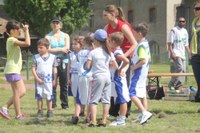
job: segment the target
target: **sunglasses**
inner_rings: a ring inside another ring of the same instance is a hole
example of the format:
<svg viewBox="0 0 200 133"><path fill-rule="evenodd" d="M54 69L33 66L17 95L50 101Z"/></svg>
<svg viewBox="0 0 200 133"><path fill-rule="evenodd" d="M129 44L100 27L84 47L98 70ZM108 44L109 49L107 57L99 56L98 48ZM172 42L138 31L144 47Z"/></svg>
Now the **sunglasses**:
<svg viewBox="0 0 200 133"><path fill-rule="evenodd" d="M52 23L57 25L61 22L58 21L53 21Z"/></svg>
<svg viewBox="0 0 200 133"><path fill-rule="evenodd" d="M181 21L180 19L179 23L185 23L185 21Z"/></svg>
<svg viewBox="0 0 200 133"><path fill-rule="evenodd" d="M200 7L194 7L195 12L196 11L199 11L200 9Z"/></svg>

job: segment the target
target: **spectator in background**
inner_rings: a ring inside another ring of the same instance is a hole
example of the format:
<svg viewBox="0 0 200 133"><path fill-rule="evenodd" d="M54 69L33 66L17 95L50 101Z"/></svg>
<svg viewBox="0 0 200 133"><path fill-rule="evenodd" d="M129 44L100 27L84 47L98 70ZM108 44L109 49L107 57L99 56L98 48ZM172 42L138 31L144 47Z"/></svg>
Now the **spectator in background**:
<svg viewBox="0 0 200 133"><path fill-rule="evenodd" d="M195 97L195 102L200 102L200 0L196 0L196 2L194 4L194 13L196 17L194 19L192 23L192 38L190 47L192 55L191 60L192 67L195 79L196 79L198 89Z"/></svg>
<svg viewBox="0 0 200 133"><path fill-rule="evenodd" d="M171 66L171 70L169 70L173 73L185 73L186 71L186 61L185 50L186 50L189 56L189 58L191 58L190 49L189 50L188 39L188 33L186 29L184 27L186 23L185 19L182 17L181 16L178 20L178 25L171 29L168 40L168 45L170 56L170 60L172 61ZM181 76L180 77L176 76L177 77L172 77L171 81L169 82L168 86L170 90L178 90L180 86L182 86L185 82L185 77Z"/></svg>
<svg viewBox="0 0 200 133"><path fill-rule="evenodd" d="M69 108L68 103L68 97L67 78L67 64L68 62L67 55L69 51L70 47L70 40L69 35L61 31L62 25L61 19L59 17L55 17L51 22L51 26L52 30L51 32L47 34L45 38L49 40L50 43L49 52L56 55L56 59L58 64L57 71L58 69L58 76L60 88L60 95L61 105L62 109L67 109ZM57 83L53 88L53 97L52 108L54 108L57 106L56 103L56 91Z"/></svg>

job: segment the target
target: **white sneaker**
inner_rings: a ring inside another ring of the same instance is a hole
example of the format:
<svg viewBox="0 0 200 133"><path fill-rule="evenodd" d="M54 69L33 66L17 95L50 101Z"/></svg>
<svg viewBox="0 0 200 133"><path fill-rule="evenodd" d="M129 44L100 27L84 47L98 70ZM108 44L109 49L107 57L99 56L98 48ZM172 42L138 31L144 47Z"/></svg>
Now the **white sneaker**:
<svg viewBox="0 0 200 133"><path fill-rule="evenodd" d="M141 113L137 116L138 117L131 122L133 122L137 123L141 121L142 117L142 113Z"/></svg>
<svg viewBox="0 0 200 133"><path fill-rule="evenodd" d="M116 121L114 121L108 125L113 126L123 126L127 123L125 121L126 117L123 118L123 117L118 116Z"/></svg>
<svg viewBox="0 0 200 133"><path fill-rule="evenodd" d="M141 119L140 124L145 124L143 123L147 122L147 120L148 120L152 117L152 113L151 113L147 111L146 112L142 114L142 118Z"/></svg>

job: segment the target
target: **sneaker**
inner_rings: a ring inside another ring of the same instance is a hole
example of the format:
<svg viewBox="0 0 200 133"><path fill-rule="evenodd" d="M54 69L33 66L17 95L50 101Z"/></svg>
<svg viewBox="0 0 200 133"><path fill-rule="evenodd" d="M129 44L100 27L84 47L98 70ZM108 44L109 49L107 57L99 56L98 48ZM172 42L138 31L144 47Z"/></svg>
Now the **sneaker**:
<svg viewBox="0 0 200 133"><path fill-rule="evenodd" d="M50 110L48 111L47 112L47 117L49 118L54 116L53 112L54 111Z"/></svg>
<svg viewBox="0 0 200 133"><path fill-rule="evenodd" d="M72 116L72 120L71 120L73 124L77 124L79 120L79 117L77 116Z"/></svg>
<svg viewBox="0 0 200 133"><path fill-rule="evenodd" d="M83 113L82 111L79 115L79 116L84 117L85 115L84 111Z"/></svg>
<svg viewBox="0 0 200 133"><path fill-rule="evenodd" d="M15 117L17 120L24 120L28 118L28 116L24 114L22 114Z"/></svg>
<svg viewBox="0 0 200 133"><path fill-rule="evenodd" d="M96 127L96 122L90 121L89 125L87 126L90 127Z"/></svg>
<svg viewBox="0 0 200 133"><path fill-rule="evenodd" d="M126 117L124 115L125 118L122 117L122 116L118 116L116 121L114 121L108 125L113 126L124 126L126 124L125 119Z"/></svg>
<svg viewBox="0 0 200 133"><path fill-rule="evenodd" d="M85 123L90 123L90 118L86 117L88 118L85 118Z"/></svg>
<svg viewBox="0 0 200 133"><path fill-rule="evenodd" d="M7 108L2 107L0 110L0 115L4 118L10 120L9 114Z"/></svg>
<svg viewBox="0 0 200 133"><path fill-rule="evenodd" d="M147 111L146 112L142 114L142 118L141 119L140 124L143 124L147 122L147 120L148 120L152 117L152 113L151 113Z"/></svg>
<svg viewBox="0 0 200 133"><path fill-rule="evenodd" d="M140 113L135 120L132 121L136 123L137 123L141 121L142 115L142 113Z"/></svg>
<svg viewBox="0 0 200 133"><path fill-rule="evenodd" d="M102 118L98 123L98 125L96 126L101 127L106 127L106 120L102 120Z"/></svg>
<svg viewBox="0 0 200 133"><path fill-rule="evenodd" d="M56 104L52 104L52 108L54 109L58 106Z"/></svg>
<svg viewBox="0 0 200 133"><path fill-rule="evenodd" d="M37 118L39 118L43 117L43 111L42 110L38 110L37 114L36 115Z"/></svg>

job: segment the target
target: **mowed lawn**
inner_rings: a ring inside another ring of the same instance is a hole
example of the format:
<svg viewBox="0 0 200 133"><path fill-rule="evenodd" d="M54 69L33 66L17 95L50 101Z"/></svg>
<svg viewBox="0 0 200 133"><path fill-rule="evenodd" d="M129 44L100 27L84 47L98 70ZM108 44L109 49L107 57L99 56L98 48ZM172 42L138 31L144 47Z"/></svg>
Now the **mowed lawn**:
<svg viewBox="0 0 200 133"><path fill-rule="evenodd" d="M59 105L54 111L54 117L50 118L45 117L41 119L36 119L35 115L37 112L37 108L36 101L34 98L34 89L27 89L27 94L22 98L21 102L21 106L22 112L30 116L30 118L26 120L14 120L15 115L14 110L12 105L9 111L11 115L12 120L6 120L0 117L0 133L135 133L161 133L159 132L168 133L195 133L200 132L200 103L190 102L192 101L158 100L149 100L149 110L154 114L152 118L146 124L142 125L138 123L132 123L133 119L137 117L138 111L134 104L132 104L132 114L128 117L126 126L118 127L109 127L111 126L103 127L98 127L92 128L88 127L84 122L84 118L81 118L79 124L75 125L71 124L71 118L73 114L74 110L74 105L73 98L69 97L70 106L69 110L62 110ZM12 94L12 90L0 87L0 106L2 106ZM154 72L169 72L169 65L164 65L157 64L153 65L152 64L150 69ZM188 77L187 83L183 86L191 85L196 86L195 82L193 77ZM161 78L161 83L165 86L170 79L168 78ZM102 107L99 103L98 110L98 114L97 118L101 118ZM46 115L46 104L44 100L44 112ZM114 117L109 117L108 120L111 121L115 119ZM31 80L24 82L29 83L33 82L32 78ZM189 70L191 73L191 66L189 66ZM60 103L59 98L58 100L58 106ZM4 83L3 79L0 83Z"/></svg>

